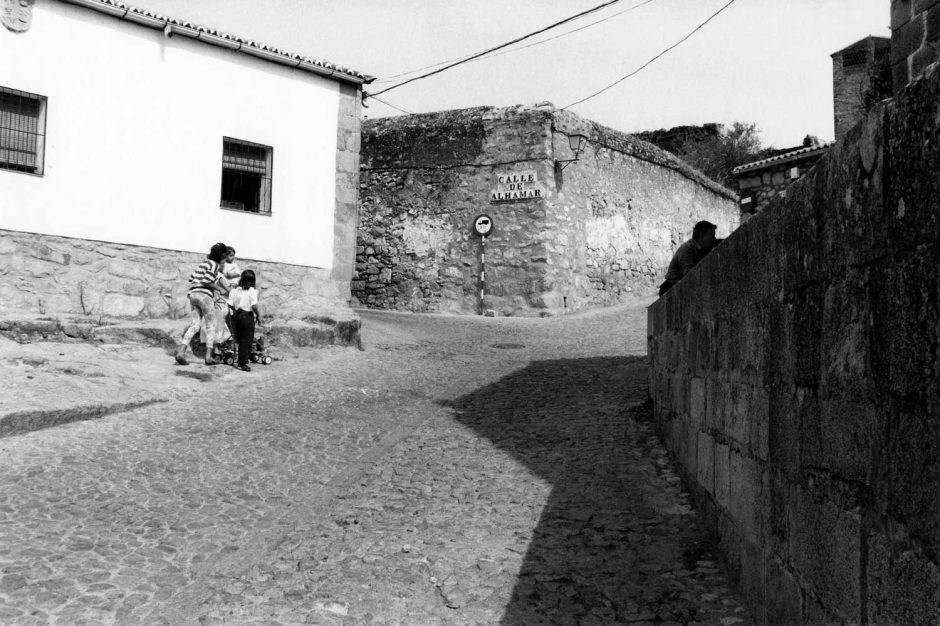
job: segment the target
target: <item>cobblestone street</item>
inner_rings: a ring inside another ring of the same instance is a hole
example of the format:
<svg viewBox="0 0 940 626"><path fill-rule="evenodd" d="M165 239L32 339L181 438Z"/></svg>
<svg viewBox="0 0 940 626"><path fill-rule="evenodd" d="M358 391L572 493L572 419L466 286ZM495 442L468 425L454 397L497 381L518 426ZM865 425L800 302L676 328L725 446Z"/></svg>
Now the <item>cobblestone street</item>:
<svg viewBox="0 0 940 626"><path fill-rule="evenodd" d="M274 363L278 377L227 377L208 385L202 399L178 399L112 416L0 439L0 623L243 624L495 624L752 623L721 569L700 540L692 508L640 404L646 399L646 303L549 319L450 317L364 312L362 351L346 348L302 352L301 358Z"/></svg>

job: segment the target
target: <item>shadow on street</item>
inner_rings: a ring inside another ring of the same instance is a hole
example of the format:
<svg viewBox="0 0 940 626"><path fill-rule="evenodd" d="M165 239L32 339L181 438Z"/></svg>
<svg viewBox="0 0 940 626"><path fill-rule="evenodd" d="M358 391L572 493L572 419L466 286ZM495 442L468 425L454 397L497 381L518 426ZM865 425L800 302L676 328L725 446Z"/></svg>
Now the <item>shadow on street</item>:
<svg viewBox="0 0 940 626"><path fill-rule="evenodd" d="M532 472L552 485L551 494L531 538L503 625L617 623L665 620L686 622L706 617L697 613L693 570L708 550L701 545L691 509L679 495L678 479L663 476L666 461L648 420L638 421L635 407L646 398L645 358L606 357L535 362L527 367L455 401L458 420L518 459ZM717 573L711 560L703 562L713 569L704 574Z"/></svg>

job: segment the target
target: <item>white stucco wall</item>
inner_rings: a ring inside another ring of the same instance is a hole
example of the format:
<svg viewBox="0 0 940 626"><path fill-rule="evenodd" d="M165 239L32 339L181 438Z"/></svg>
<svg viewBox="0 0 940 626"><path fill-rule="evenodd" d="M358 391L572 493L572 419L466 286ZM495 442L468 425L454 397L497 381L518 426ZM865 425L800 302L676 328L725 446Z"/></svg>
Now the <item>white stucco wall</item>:
<svg viewBox="0 0 940 626"><path fill-rule="evenodd" d="M17 35L0 27L0 85L48 97L45 172L41 177L0 169L0 228L204 253L217 240L235 246L240 257L326 268L332 265L339 84L327 79L178 36L167 38L158 31L53 0L38 0L30 31ZM219 209L223 135L273 147L272 216L266 216Z"/></svg>

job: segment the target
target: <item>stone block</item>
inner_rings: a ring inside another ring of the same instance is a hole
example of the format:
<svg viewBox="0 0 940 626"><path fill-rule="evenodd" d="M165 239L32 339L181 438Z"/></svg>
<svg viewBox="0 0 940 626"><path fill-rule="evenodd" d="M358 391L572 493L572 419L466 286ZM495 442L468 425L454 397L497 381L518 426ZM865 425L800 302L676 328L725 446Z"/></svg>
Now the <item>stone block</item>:
<svg viewBox="0 0 940 626"><path fill-rule="evenodd" d="M727 511L730 507L731 482L730 481L730 448L727 444L716 443L714 454L714 496L720 507Z"/></svg>
<svg viewBox="0 0 940 626"><path fill-rule="evenodd" d="M773 390L769 398L768 454L771 467L794 480L799 476L800 442L800 419L799 406L796 395L785 391Z"/></svg>
<svg viewBox="0 0 940 626"><path fill-rule="evenodd" d="M763 461L767 461L769 457L769 438L770 404L768 391L762 387L752 388L752 394L748 417L748 448L751 454Z"/></svg>
<svg viewBox="0 0 940 626"><path fill-rule="evenodd" d="M144 311L146 304L145 298L138 296L127 295L123 293L108 293L102 298L101 311L104 315L111 317L139 317Z"/></svg>
<svg viewBox="0 0 940 626"><path fill-rule="evenodd" d="M895 546L884 534L878 533L869 539L867 571L868 581L868 616L870 624L940 624L940 570L935 562L925 554L908 543Z"/></svg>
<svg viewBox="0 0 940 626"><path fill-rule="evenodd" d="M724 428L724 419L726 408L726 393L725 395L726 384L722 380L714 378L708 378L706 381L706 402L705 425L706 429L718 432L723 432Z"/></svg>
<svg viewBox="0 0 940 626"><path fill-rule="evenodd" d="M715 443L712 437L700 431L697 435L696 482L712 496L715 492L714 482L715 464Z"/></svg>
<svg viewBox="0 0 940 626"><path fill-rule="evenodd" d="M692 428L697 431L705 425L706 404L706 379L697 377L691 379L690 384L689 407L689 414Z"/></svg>
<svg viewBox="0 0 940 626"><path fill-rule="evenodd" d="M913 13L915 14L930 10L940 5L940 0L914 0L913 7Z"/></svg>
<svg viewBox="0 0 940 626"><path fill-rule="evenodd" d="M870 291L871 277L866 268L858 270L851 268L844 273L843 280L830 284L825 293L824 301L820 352L822 376L820 392L850 396L860 400L875 397L874 381L870 369L871 296Z"/></svg>
<svg viewBox="0 0 940 626"><path fill-rule="evenodd" d="M766 573L765 560L762 548L744 537L741 542L740 577L740 588L746 602L757 622L762 624L767 622Z"/></svg>
<svg viewBox="0 0 940 626"><path fill-rule="evenodd" d="M935 416L928 416L902 405L888 407L890 426L885 444L879 447L879 459L877 479L875 486L876 510L884 511L891 518L904 520L911 535L918 537L927 550L936 554L940 553L940 496L940 445L940 420Z"/></svg>
<svg viewBox="0 0 940 626"><path fill-rule="evenodd" d="M923 14L918 14L892 33L891 58L893 63L901 60L907 57L921 47L925 40L925 20Z"/></svg>
<svg viewBox="0 0 940 626"><path fill-rule="evenodd" d="M908 84L911 80L908 57L905 57L891 64L893 92L896 94Z"/></svg>
<svg viewBox="0 0 940 626"><path fill-rule="evenodd" d="M928 67L940 59L940 46L930 43L925 42L925 44L911 55L910 60L910 68L912 79L921 76ZM939 30L938 26L935 26L933 30ZM940 19L939 15L933 19Z"/></svg>
<svg viewBox="0 0 940 626"><path fill-rule="evenodd" d="M733 383L729 385L728 409L725 414L724 433L746 449L748 442L748 432L753 388L749 385Z"/></svg>
<svg viewBox="0 0 940 626"><path fill-rule="evenodd" d="M815 500L812 494L803 489L795 489L790 522L791 530L789 552L790 559L797 571L828 612L852 623L861 622L861 544L860 534L861 519L857 513L841 510L830 502Z"/></svg>
<svg viewBox="0 0 940 626"><path fill-rule="evenodd" d="M926 16L926 33L925 35L927 42L932 43L940 41L940 1L938 1L930 8Z"/></svg>
<svg viewBox="0 0 940 626"><path fill-rule="evenodd" d="M931 378L923 374L933 369L935 361L936 329L940 319L940 306L933 290L918 278L919 273L925 271L940 258L940 245L925 245L909 253L902 253L873 271L871 292L877 295L872 305L871 352L871 367L878 392L904 395L928 393Z"/></svg>
<svg viewBox="0 0 940 626"><path fill-rule="evenodd" d="M873 456L877 443L879 428L879 413L872 404L860 403L835 399L819 401L818 420L807 419L803 422L801 444L803 468L824 469L843 479L864 484L871 484L873 465Z"/></svg>
<svg viewBox="0 0 940 626"><path fill-rule="evenodd" d="M785 567L782 561L776 558L772 558L766 562L766 588L765 592L766 612L766 623L770 626L788 626L802 623L802 596L800 588L792 574Z"/></svg>
<svg viewBox="0 0 940 626"><path fill-rule="evenodd" d="M729 474L730 484L729 511L738 526L744 539L759 545L763 545L763 539L765 511L769 508L769 497L764 497L764 471L759 462L732 450L730 454L730 469Z"/></svg>

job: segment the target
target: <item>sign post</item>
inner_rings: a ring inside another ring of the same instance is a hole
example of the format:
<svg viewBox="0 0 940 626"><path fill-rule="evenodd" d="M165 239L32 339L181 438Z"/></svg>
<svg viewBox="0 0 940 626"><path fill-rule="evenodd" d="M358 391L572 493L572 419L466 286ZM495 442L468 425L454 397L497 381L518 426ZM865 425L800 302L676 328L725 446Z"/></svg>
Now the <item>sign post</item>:
<svg viewBox="0 0 940 626"><path fill-rule="evenodd" d="M487 236L492 234L494 225L492 218L489 215L483 214L478 216L474 219L473 228L473 233L481 238L481 261L480 284L480 306L482 315L486 315L485 298L485 244Z"/></svg>

